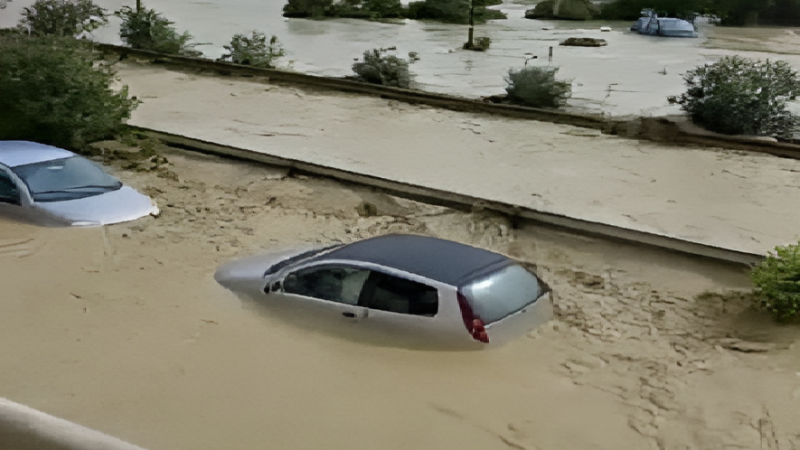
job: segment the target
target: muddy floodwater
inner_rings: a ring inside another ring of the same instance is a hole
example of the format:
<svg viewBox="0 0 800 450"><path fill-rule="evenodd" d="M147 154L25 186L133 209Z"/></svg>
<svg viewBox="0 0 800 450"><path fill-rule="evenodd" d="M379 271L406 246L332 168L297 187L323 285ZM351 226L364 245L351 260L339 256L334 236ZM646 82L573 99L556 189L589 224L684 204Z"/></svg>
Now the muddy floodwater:
<svg viewBox="0 0 800 450"><path fill-rule="evenodd" d="M674 114L680 111L665 99L684 90L681 75L689 69L722 55L739 54L746 56L781 58L800 68L800 39L792 29L748 29L716 28L699 22L700 38L688 39L642 36L629 32L629 22L583 22L527 20L523 13L530 5L507 3L494 7L505 11L509 18L477 26L476 35L492 38L491 48L485 53L459 50L467 35L467 26L413 21L393 24L347 19L318 21L282 18L281 13L285 0L211 0L207 1L149 0L144 4L161 12L181 30L189 30L203 46L199 47L208 57L217 58L223 53L223 47L235 33L247 33L254 29L278 36L288 54L279 62L280 66L311 74L340 76L352 74L350 65L367 49L395 46L397 56L406 57L409 52L418 52L420 60L411 64L417 88L471 97L504 93L504 75L511 69L524 67L527 52L538 57L528 64L559 66L559 77L573 80L573 96L569 104L570 109L617 116ZM34 0L15 0L0 12L0 28L16 24L23 7L32 4ZM571 36L603 38L609 45L600 48L562 47L558 43ZM119 19L112 17L110 25L93 33L97 41L119 44ZM125 5L135 5L133 0L97 0L99 4L111 11ZM612 32L600 32L600 26L611 26ZM553 60L548 62L549 47L553 47Z"/></svg>
<svg viewBox="0 0 800 450"><path fill-rule="evenodd" d="M44 229L0 220L0 396L100 430L152 450L360 448L405 449L479 448L484 449L606 449L611 450L760 448L790 448L800 430L800 360L797 327L776 327L740 294L749 284L742 268L713 266L691 258L575 236L526 225L515 229L505 218L483 213L466 213L414 202L323 179L288 175L284 171L157 147L170 162L156 171L115 169L118 176L157 199L164 215L100 229ZM533 264L555 291L556 320L500 349L484 352L428 352L374 345L281 322L254 304L239 300L215 284L211 275L218 264L234 258L286 246L343 242L390 232L425 233L491 249ZM365 200L376 206L379 215L361 218L356 209ZM104 143L105 150L126 148L117 143Z"/></svg>

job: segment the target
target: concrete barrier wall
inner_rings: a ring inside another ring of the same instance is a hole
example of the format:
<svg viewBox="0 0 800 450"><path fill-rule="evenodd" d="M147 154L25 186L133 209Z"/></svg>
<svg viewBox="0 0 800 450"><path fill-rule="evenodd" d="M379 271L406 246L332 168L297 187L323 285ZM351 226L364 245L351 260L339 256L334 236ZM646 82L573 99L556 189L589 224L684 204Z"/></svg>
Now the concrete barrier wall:
<svg viewBox="0 0 800 450"><path fill-rule="evenodd" d="M142 448L102 433L56 417L0 397L0 449L5 450L146 450Z"/></svg>
<svg viewBox="0 0 800 450"><path fill-rule="evenodd" d="M631 244L643 245L711 259L715 261L749 266L757 263L763 259L761 255L720 248L667 236L650 233L544 212L496 201L490 201L465 195L353 172L293 159L285 158L169 133L138 127L130 127L134 130L159 140L169 145L189 150L263 163L273 166L287 168L294 171L332 178L341 181L377 188L387 193L423 202L464 210L484 209L507 215L514 221L524 221L562 229L578 234L601 237Z"/></svg>
<svg viewBox="0 0 800 450"><path fill-rule="evenodd" d="M272 82L299 85L376 96L405 102L411 104L422 104L457 111L489 114L598 129L606 133L628 138L759 152L787 158L800 159L800 145L776 142L748 137L722 135L702 130L679 118L647 117L619 120L597 115L569 113L563 111L494 103L443 94L364 83L340 78L316 76L276 69L264 69L205 59L163 54L121 46L97 43L97 48L104 52L117 54L123 57L142 58L161 63L230 75L267 77Z"/></svg>

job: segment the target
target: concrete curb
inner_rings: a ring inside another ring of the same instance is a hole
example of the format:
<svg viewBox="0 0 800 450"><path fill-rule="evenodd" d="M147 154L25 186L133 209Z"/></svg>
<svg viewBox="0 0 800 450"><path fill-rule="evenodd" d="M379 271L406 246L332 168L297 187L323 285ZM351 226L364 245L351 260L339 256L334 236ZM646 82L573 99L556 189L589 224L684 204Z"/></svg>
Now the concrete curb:
<svg viewBox="0 0 800 450"><path fill-rule="evenodd" d="M129 126L133 130L159 140L168 145L194 151L261 163L273 166L288 168L293 171L331 178L341 181L376 188L393 195L462 210L484 209L510 216L512 220L529 222L570 231L578 234L595 236L638 245L644 245L690 255L703 257L722 262L749 266L757 263L763 259L763 255L738 251L641 231L544 212L497 201L491 201L465 195L353 172L294 159L285 158L193 138L140 127Z"/></svg>
<svg viewBox="0 0 800 450"><path fill-rule="evenodd" d="M80 425L49 415L21 404L0 397L0 448L7 450L146 450L142 448Z"/></svg>
<svg viewBox="0 0 800 450"><path fill-rule="evenodd" d="M682 118L658 117L642 117L630 119L615 119L605 116L572 113L551 109L545 109L493 103L449 95L363 83L340 78L316 76L275 69L264 69L207 59L164 54L109 44L95 43L96 47L102 51L119 54L121 58L130 57L146 58L159 63L212 71L222 74L268 78L271 82L310 86L319 88L377 96L381 98L396 100L411 104L422 104L456 111L488 114L597 129L604 133L634 139L759 152L787 158L800 159L800 145L776 142L750 137L723 135L706 131L692 125Z"/></svg>

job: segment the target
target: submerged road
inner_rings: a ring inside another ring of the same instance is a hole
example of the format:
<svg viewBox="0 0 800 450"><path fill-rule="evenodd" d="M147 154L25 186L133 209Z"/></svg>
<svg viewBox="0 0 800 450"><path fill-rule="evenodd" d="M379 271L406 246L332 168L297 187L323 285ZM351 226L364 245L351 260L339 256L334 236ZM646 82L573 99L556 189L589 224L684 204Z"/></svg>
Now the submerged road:
<svg viewBox="0 0 800 450"><path fill-rule="evenodd" d="M309 91L250 80L192 75L149 65L124 64L119 67L122 82L130 86L131 94L143 100L130 121L132 125L339 169L567 216L749 253L762 253L777 245L797 241L800 210L792 206L800 191L800 161L731 150L668 146L602 135L598 131L554 124L440 110L369 97Z"/></svg>

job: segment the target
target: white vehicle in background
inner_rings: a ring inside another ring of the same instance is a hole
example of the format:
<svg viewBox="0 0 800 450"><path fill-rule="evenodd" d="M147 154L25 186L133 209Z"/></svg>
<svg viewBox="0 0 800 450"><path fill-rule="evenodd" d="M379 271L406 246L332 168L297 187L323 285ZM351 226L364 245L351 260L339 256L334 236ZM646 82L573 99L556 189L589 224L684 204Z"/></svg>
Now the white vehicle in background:
<svg viewBox="0 0 800 450"><path fill-rule="evenodd" d="M553 314L549 286L519 264L503 255L455 242L424 236L392 234L331 247L289 251L246 258L224 264L215 273L216 281L232 292L298 319L354 331L366 342L372 342L379 334L401 345L478 349L504 343L550 320Z"/></svg>
<svg viewBox="0 0 800 450"><path fill-rule="evenodd" d="M42 225L69 226L104 225L134 220L147 215L159 215L159 209L152 199L138 192L107 173L99 166L89 160L64 149L26 141L0 141L0 215Z"/></svg>

